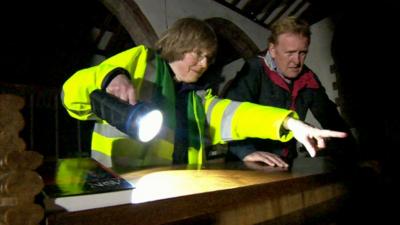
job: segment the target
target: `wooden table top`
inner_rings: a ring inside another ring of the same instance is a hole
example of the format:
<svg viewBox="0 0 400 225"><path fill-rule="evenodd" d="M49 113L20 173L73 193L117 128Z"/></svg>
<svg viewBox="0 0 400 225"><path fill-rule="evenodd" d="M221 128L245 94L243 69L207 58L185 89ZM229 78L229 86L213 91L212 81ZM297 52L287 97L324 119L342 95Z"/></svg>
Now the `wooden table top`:
<svg viewBox="0 0 400 225"><path fill-rule="evenodd" d="M342 192L333 173L329 173L331 167L321 158L304 158L296 160L292 168L286 169L263 166L256 163L218 163L205 165L199 168L184 166L174 166L142 169L120 174L127 180L133 182L136 187L133 194L133 204L121 205L74 212L59 212L47 216L47 224L51 225L76 224L98 225L107 224L120 225L139 224L165 224L206 215L210 215L220 221L215 224L232 224L237 218L248 222L238 224L251 224L284 215L305 208L325 202L340 196ZM247 212L250 208L253 212L258 212L257 217ZM259 214L259 209L266 213Z"/></svg>
<svg viewBox="0 0 400 225"><path fill-rule="evenodd" d="M133 202L138 203L196 194L215 191L238 188L247 186L271 183L281 181L327 173L329 168L323 158L302 158L296 159L293 165L290 169L265 166L259 163L245 163L241 162L223 163L216 163L205 165L198 167L184 165L180 166L161 167L138 170L138 171L123 173L122 176L136 186L133 195Z"/></svg>

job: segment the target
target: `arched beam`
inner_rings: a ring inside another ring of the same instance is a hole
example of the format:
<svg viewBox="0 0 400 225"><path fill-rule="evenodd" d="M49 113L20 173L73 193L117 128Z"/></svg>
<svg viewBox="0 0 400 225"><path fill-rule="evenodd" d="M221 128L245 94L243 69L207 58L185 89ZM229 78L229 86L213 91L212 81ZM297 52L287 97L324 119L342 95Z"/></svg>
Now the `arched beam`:
<svg viewBox="0 0 400 225"><path fill-rule="evenodd" d="M244 58L246 59L252 57L260 51L256 45L247 35L243 30L230 21L224 18L214 17L205 20L213 27L218 37L219 41L219 52L222 54L218 54L217 59L218 63L226 64L236 59L240 58Z"/></svg>
<svg viewBox="0 0 400 225"><path fill-rule="evenodd" d="M143 44L150 47L153 47L158 38L157 34L150 23L140 9L136 3L132 0L121 0L117 1L113 0L100 0L111 13L113 13L127 31L133 40L137 44Z"/></svg>

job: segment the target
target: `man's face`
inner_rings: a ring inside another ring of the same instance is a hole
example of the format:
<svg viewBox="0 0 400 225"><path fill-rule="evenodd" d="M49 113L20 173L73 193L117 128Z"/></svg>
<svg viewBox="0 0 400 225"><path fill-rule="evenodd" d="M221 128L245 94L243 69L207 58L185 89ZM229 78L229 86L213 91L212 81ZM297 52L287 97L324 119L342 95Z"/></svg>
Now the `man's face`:
<svg viewBox="0 0 400 225"><path fill-rule="evenodd" d="M193 83L197 81L208 68L209 64L211 63L210 54L205 50L193 50L193 51L185 53L182 59L170 63L172 69L175 74L175 79L180 82L189 83Z"/></svg>
<svg viewBox="0 0 400 225"><path fill-rule="evenodd" d="M308 50L309 43L309 39L303 36L298 34L288 33L284 33L279 35L276 44L271 43L269 46L269 50L273 59L275 60L276 65L280 71L286 77L290 79L296 78L299 75L303 68L304 63Z"/></svg>

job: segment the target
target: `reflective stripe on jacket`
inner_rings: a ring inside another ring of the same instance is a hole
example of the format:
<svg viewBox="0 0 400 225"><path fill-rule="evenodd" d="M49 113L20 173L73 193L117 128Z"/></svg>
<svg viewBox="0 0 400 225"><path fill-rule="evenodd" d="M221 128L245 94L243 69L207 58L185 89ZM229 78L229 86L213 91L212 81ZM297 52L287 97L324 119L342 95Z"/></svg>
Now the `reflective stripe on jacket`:
<svg viewBox="0 0 400 225"><path fill-rule="evenodd" d="M149 101L153 100L155 75L155 64L150 50L141 45L118 54L104 61L99 65L78 71L65 82L63 86L62 101L69 114L73 117L80 120L97 119L92 138L92 156L108 166L118 163L135 166L171 164L174 145L174 136L173 127L164 126L159 136L154 140L144 144L130 138L126 135L105 122L100 120L91 112L91 108L89 95L93 90L101 89L104 79L115 69L122 68L128 72L130 76L136 91L136 97L140 100ZM292 138L292 132L281 132L281 126L285 118L289 115L296 115L293 111L258 105L246 102L242 103L218 98L212 95L210 91L197 91L190 94L193 99L194 119L197 125L199 145L191 145L188 150L188 164L200 164L205 162L204 146L206 142L205 137L211 137L210 144L223 143L227 141L244 139L248 137L257 137L283 141L287 141Z"/></svg>

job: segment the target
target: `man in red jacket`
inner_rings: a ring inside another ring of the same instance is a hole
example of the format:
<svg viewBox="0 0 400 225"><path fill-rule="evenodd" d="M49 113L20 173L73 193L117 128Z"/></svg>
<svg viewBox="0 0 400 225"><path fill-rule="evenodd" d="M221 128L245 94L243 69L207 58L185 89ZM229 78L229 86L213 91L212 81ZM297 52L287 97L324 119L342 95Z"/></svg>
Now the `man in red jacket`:
<svg viewBox="0 0 400 225"><path fill-rule="evenodd" d="M343 131L350 133L349 127L341 117L335 104L328 97L324 88L316 75L304 64L310 42L311 31L307 23L294 17L288 17L279 21L272 26L269 41L268 51L247 61L228 88L224 97L238 101L245 101L294 110L298 113L300 119L304 121L308 110L310 110L323 128ZM259 161L271 166L287 167L297 155L296 140L284 143L271 140L251 139L229 143L229 148L227 160L238 159L245 161ZM348 148L355 148L355 142L353 137L335 141L335 143L331 142L331 146L336 145L332 153L343 157L341 150ZM345 150L350 152L350 149Z"/></svg>

